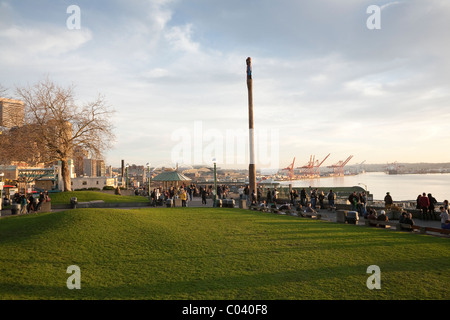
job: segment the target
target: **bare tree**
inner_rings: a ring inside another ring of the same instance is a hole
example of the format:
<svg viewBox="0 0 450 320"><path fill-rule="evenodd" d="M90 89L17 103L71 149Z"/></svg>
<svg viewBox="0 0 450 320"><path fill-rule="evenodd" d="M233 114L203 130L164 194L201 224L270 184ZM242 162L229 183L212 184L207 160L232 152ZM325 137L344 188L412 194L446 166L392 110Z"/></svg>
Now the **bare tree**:
<svg viewBox="0 0 450 320"><path fill-rule="evenodd" d="M25 162L32 166L35 166L41 163L50 162L50 159L45 159L41 155L41 150L39 149L34 137L35 131L30 125L24 125L26 126L16 127L3 131L0 135L0 165L8 165L14 162Z"/></svg>
<svg viewBox="0 0 450 320"><path fill-rule="evenodd" d="M25 122L33 129L33 136L40 151L41 158L47 161L61 161L61 173L65 191L71 191L70 171L68 165L68 160L73 156L74 148L78 147L89 152L94 156L101 157L104 151L109 148L114 140L113 127L111 121L112 112L107 105L103 97L99 96L93 101L80 105L76 102L73 86L64 88L47 79L32 86L17 88L17 95L24 101L26 110Z"/></svg>
<svg viewBox="0 0 450 320"><path fill-rule="evenodd" d="M7 88L2 86L2 84L0 84L0 97L5 97L7 93L8 89Z"/></svg>

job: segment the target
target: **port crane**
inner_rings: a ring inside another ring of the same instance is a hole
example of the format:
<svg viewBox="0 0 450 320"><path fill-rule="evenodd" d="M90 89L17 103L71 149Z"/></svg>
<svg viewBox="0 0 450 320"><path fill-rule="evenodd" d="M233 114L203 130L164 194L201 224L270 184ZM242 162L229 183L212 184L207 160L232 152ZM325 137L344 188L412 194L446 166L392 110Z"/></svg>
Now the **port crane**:
<svg viewBox="0 0 450 320"><path fill-rule="evenodd" d="M302 179L303 178L316 178L320 177L320 167L324 162L330 155L329 153L321 162L320 161L315 159L315 155L311 155L308 163L301 167L299 167Z"/></svg>
<svg viewBox="0 0 450 320"><path fill-rule="evenodd" d="M287 173L287 174L289 178L289 180L293 180L294 176L294 169L295 157L294 157L293 161L288 167L281 169L288 172Z"/></svg>
<svg viewBox="0 0 450 320"><path fill-rule="evenodd" d="M353 157L353 155L350 155L347 159L343 161L341 160L338 162L330 166L327 167L329 168L333 168L335 177L336 176L344 176L344 167Z"/></svg>

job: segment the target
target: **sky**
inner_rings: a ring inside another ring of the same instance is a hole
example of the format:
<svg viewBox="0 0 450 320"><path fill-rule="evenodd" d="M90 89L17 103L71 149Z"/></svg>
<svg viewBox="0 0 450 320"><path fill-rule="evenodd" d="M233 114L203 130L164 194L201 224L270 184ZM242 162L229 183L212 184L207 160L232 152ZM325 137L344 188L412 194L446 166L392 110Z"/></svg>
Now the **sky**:
<svg viewBox="0 0 450 320"><path fill-rule="evenodd" d="M434 162L450 162L450 156L450 0L367 1L363 0L226 0L97 0L87 1L21 0L0 0L0 83L14 98L15 88L36 83L47 77L63 86L74 85L77 101L92 101L101 93L114 113L111 119L116 137L114 147L105 153L106 164L119 168L121 159L130 164L161 166L218 165L225 168L249 168L248 93L246 79L246 58L252 58L254 126L256 169L286 168L296 157L295 167L305 165L313 154L318 161L330 154L323 167L353 156L349 163ZM368 10L374 5L380 11Z"/></svg>

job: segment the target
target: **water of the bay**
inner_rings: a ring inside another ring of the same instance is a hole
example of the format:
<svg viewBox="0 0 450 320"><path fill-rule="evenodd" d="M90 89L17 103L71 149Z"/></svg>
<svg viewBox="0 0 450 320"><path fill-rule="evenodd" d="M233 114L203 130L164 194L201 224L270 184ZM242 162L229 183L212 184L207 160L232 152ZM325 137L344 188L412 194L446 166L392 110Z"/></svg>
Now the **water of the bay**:
<svg viewBox="0 0 450 320"><path fill-rule="evenodd" d="M287 185L291 182L293 187L342 187L346 187L359 186L373 194L373 200L383 200L387 192L390 192L394 201L405 201L416 200L417 196L425 192L426 194L430 193L440 202L446 200L450 200L450 173L440 174L406 174L390 175L383 172L371 172L362 174L340 177L325 177L318 179L310 179L290 181L283 181L281 185Z"/></svg>

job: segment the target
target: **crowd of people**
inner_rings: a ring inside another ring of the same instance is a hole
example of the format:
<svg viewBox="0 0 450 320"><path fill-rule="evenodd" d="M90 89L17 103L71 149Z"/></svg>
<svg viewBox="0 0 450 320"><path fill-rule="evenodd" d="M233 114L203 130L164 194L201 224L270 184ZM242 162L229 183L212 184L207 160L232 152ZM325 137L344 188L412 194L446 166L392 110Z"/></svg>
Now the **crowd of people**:
<svg viewBox="0 0 450 320"><path fill-rule="evenodd" d="M37 212L41 209L43 203L51 201L47 191L43 192L40 192L38 197L35 197L33 193L28 193L28 195L20 192L15 193L11 200L14 204L20 204L20 214L25 214ZM10 201L5 194L4 202Z"/></svg>
<svg viewBox="0 0 450 320"><path fill-rule="evenodd" d="M436 212L436 206L438 202L434 196L430 193L423 192L422 194L419 194L416 200L416 209L421 211L421 216L419 217L423 220L435 220L439 218L441 222L441 228L446 229L450 229L450 215L449 200L443 200L443 205L439 207L439 212ZM386 208L389 208L394 204L391 196L388 191L384 199Z"/></svg>
<svg viewBox="0 0 450 320"><path fill-rule="evenodd" d="M183 184L179 187L172 186L167 188L158 187L151 190L150 194L145 189L136 189L135 194L149 196L153 206L164 205L168 199L180 199L184 208L195 197L201 197L203 205L207 205L207 198L213 198L215 193L213 185L198 185L192 184ZM304 187L300 191L293 189L288 193L289 203L282 204L289 208L293 207L298 211L309 213L317 213L318 209L325 209L332 210L336 208L336 193L331 189L326 193L310 187L308 191ZM394 207L394 201L389 191L384 198L385 208L378 214L375 208L367 208L367 195L364 191L359 193L355 191L346 198L351 206L351 210L358 212L359 216L372 220L371 224L376 225L376 221L389 221L386 212ZM449 200L444 200L437 213L436 210L437 200L429 193L424 192L417 197L416 209L421 210L421 220L435 220L440 217L442 229L450 229L450 215ZM277 208L280 194L276 187L266 189L260 186L250 194L248 184L232 191L239 193L239 200L245 200L251 205L268 208ZM21 205L21 214L39 211L43 203L51 200L47 192L41 192L37 198L32 194L17 193L13 196L12 201ZM231 195L230 187L226 185L217 185L217 199L225 199ZM401 209L402 213L398 222L406 224L415 225L411 214Z"/></svg>
<svg viewBox="0 0 450 320"><path fill-rule="evenodd" d="M180 199L182 202L182 206L185 207L189 201L192 201L194 197L201 197L203 206L207 204L207 199L212 197L214 194L214 187L211 185L201 185L199 186L193 183L191 184L183 184L178 187L171 186L167 188L159 187L151 189L150 195L142 190L140 191L136 190L136 194L142 194L146 196L150 196L152 206L159 206L163 205L169 199ZM229 196L230 190L228 186L224 185L217 185L217 199L225 199Z"/></svg>

